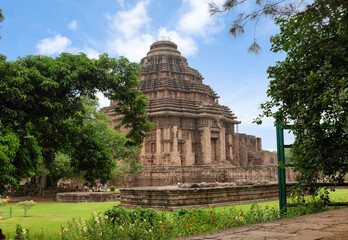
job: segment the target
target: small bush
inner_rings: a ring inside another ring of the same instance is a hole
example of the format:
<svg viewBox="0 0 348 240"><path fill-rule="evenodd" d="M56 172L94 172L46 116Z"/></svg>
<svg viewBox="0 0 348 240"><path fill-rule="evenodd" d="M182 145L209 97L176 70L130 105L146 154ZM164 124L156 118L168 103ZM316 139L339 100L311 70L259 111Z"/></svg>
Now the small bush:
<svg viewBox="0 0 348 240"><path fill-rule="evenodd" d="M7 200L5 199L0 199L0 207L6 204L7 202Z"/></svg>
<svg viewBox="0 0 348 240"><path fill-rule="evenodd" d="M27 211L36 204L35 202L31 200L32 201L25 201L17 203L17 205L21 206L22 208L23 206L24 211L24 215L26 218Z"/></svg>
<svg viewBox="0 0 348 240"><path fill-rule="evenodd" d="M116 189L116 188L113 184L110 188L110 191L114 192Z"/></svg>

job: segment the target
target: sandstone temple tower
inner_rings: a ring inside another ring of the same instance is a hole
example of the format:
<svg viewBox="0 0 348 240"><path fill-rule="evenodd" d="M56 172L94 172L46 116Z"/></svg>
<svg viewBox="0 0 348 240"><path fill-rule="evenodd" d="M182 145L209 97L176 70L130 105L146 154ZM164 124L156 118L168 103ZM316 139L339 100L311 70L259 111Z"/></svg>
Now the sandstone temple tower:
<svg viewBox="0 0 348 240"><path fill-rule="evenodd" d="M241 174L252 177L252 171L261 171L260 174L270 180L275 177L274 170L276 158L272 153L262 152L261 139L253 136L237 133L237 125L241 123L229 108L218 103L219 96L207 85L203 84L203 78L198 71L188 66L187 60L177 49L177 45L171 41L163 40L154 43L150 46L150 50L140 63L141 68L140 89L149 97L147 112L149 118L155 125L151 132L151 136L146 139L138 160L143 166L143 173L135 178L125 179L136 186L147 185L159 185L172 184L176 182L224 181L233 181L239 179ZM102 109L113 118L115 126L119 121L120 117L113 112L113 101L110 106Z"/></svg>

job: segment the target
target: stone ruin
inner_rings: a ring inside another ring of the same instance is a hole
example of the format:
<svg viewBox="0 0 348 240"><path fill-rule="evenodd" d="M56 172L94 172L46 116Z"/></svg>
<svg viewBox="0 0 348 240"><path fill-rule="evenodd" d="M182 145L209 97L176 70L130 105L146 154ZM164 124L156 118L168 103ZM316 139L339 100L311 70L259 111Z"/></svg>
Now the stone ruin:
<svg viewBox="0 0 348 240"><path fill-rule="evenodd" d="M171 41L163 40L154 43L150 46L150 50L140 63L141 69L140 84L139 88L148 96L148 105L146 109L150 121L155 124L150 137L146 138L138 160L143 166L143 172L138 176L125 176L125 183L129 186L157 186L173 184L180 182L234 182L241 179L252 181L277 181L277 159L274 154L262 151L262 139L248 134L238 133L238 124L241 123L228 107L218 104L219 97L210 86L204 84L202 75L196 70L188 66L187 60L177 49L177 45ZM113 119L113 128L119 123L122 116L117 115L113 110L115 102L111 102L110 106L101 109ZM288 181L293 180L293 173L288 171Z"/></svg>

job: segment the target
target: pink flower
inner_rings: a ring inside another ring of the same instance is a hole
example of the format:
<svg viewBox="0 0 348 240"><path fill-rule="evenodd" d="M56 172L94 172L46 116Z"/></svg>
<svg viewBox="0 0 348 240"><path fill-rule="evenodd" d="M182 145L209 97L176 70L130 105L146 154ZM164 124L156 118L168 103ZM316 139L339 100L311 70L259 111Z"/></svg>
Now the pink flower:
<svg viewBox="0 0 348 240"><path fill-rule="evenodd" d="M87 231L87 227L85 227L83 229L85 233Z"/></svg>
<svg viewBox="0 0 348 240"><path fill-rule="evenodd" d="M215 218L212 218L213 223L215 220Z"/></svg>

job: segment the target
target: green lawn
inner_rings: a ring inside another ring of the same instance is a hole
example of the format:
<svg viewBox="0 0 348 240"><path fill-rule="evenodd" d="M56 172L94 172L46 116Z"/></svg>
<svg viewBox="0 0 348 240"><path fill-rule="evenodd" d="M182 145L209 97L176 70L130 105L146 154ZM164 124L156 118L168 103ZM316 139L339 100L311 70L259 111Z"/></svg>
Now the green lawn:
<svg viewBox="0 0 348 240"><path fill-rule="evenodd" d="M94 211L103 213L106 210L118 204L115 202L105 202L99 203L95 202L91 203L64 203L50 202L48 203L38 203L27 212L28 217L23 217L23 209L15 204L10 204L0 207L0 216L7 216L7 218L0 220L0 227L7 238L14 237L16 226L16 224L20 224L23 228L27 229L29 228L32 233L40 233L42 232L51 239L55 239L58 238L58 234L62 225L66 225L68 221L74 218L89 218ZM348 189L340 189L330 194L330 198L336 201L344 202L348 201ZM265 206L278 208L278 201L259 202L260 206L265 207ZM237 205L236 208L247 212L250 208L250 204L244 205ZM216 207L214 211L224 211L230 207ZM8 217L10 207L12 207L12 218Z"/></svg>
<svg viewBox="0 0 348 240"><path fill-rule="evenodd" d="M43 232L48 234L52 238L58 235L61 229L61 225L65 225L70 220L74 218L89 218L94 211L98 212L102 212L115 206L116 202L108 202L76 203L65 203L50 202L46 203L38 203L28 211L27 216L29 216L24 218L23 209L15 204L8 204L0 208L0 216L3 215L9 216L10 207L12 207L12 217L0 220L0 226L7 238L15 233L16 225L19 224L25 229L30 229L30 231L38 233Z"/></svg>

